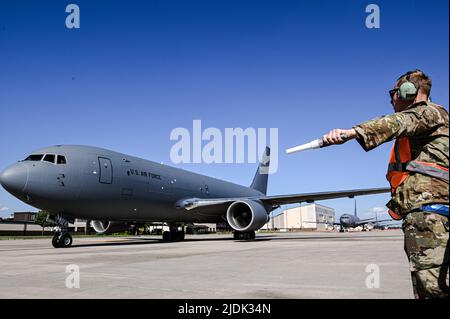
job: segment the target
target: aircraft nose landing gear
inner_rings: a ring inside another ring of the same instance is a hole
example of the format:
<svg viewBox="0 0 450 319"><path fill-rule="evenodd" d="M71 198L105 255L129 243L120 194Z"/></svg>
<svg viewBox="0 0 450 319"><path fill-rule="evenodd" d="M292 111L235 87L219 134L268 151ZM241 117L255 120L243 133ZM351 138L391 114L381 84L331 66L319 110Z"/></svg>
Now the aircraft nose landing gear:
<svg viewBox="0 0 450 319"><path fill-rule="evenodd" d="M73 240L70 234L68 233L63 233L59 231L56 231L52 239L52 244L54 248L67 248L71 246L73 242Z"/></svg>
<svg viewBox="0 0 450 319"><path fill-rule="evenodd" d="M55 228L54 234L52 240L52 244L54 248L67 248L71 246L73 242L73 240L71 236L68 231L68 227L69 221L61 216L58 216L57 222L58 226L56 227Z"/></svg>

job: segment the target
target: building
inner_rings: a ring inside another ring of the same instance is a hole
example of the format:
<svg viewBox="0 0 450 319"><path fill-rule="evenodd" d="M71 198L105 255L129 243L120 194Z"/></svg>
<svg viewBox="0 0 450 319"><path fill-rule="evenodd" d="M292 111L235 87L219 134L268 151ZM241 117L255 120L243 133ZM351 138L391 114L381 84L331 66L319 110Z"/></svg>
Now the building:
<svg viewBox="0 0 450 319"><path fill-rule="evenodd" d="M29 236L48 235L52 235L54 226L47 226L43 228L39 225L35 224L36 212L15 212L12 216L12 218L0 220L0 236ZM86 227L86 221L77 219L74 224L69 224L69 231L72 233L85 233ZM91 228L89 226L89 231Z"/></svg>
<svg viewBox="0 0 450 319"><path fill-rule="evenodd" d="M35 218L37 213L33 212L15 212L13 216L13 221L18 222L34 222Z"/></svg>
<svg viewBox="0 0 450 319"><path fill-rule="evenodd" d="M285 231L308 230L327 230L327 227L335 222L335 209L319 204L313 203L311 204L303 205L287 209L280 214L273 217L262 229L265 230L280 230Z"/></svg>

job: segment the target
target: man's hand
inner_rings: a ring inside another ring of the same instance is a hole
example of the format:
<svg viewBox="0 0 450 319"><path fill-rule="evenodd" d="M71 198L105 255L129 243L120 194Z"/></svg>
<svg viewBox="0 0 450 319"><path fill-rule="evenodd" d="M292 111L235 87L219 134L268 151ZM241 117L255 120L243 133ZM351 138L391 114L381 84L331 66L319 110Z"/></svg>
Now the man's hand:
<svg viewBox="0 0 450 319"><path fill-rule="evenodd" d="M344 129L334 129L327 134L323 135L323 139L324 145L327 145L342 144L346 142L351 139L354 139L356 136L356 131L353 129L346 130ZM346 138L342 137L346 136Z"/></svg>

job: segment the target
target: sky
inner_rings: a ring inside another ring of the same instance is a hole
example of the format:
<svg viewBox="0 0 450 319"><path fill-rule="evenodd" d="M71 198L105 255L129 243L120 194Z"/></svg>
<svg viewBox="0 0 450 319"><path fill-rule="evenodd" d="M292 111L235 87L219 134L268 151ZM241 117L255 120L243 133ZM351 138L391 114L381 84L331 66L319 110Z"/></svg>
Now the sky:
<svg viewBox="0 0 450 319"><path fill-rule="evenodd" d="M334 128L348 128L370 119L393 112L387 92L401 74L412 69L420 68L433 79L432 100L448 109L449 101L449 7L448 0L352 1L268 1L262 0L166 1L17 1L3 0L0 4L0 170L23 158L36 149L57 144L78 144L102 147L249 186L256 169L256 164L172 164L169 153L175 142L170 140L170 132L178 126L192 130L193 120L201 120L203 128L279 128L279 169L269 177L268 195L303 193L388 186L384 176L391 144L387 143L366 154L355 140L343 145L291 155L284 154L285 149L317 138ZM383 194L357 198L358 210L362 217L383 211L390 195ZM15 211L36 211L0 189L0 216L8 216ZM80 9L80 29L66 29L66 5L76 3ZM365 24L368 3L376 3L380 9L380 29L368 29ZM353 211L353 199L339 199L320 202L336 209L337 216Z"/></svg>

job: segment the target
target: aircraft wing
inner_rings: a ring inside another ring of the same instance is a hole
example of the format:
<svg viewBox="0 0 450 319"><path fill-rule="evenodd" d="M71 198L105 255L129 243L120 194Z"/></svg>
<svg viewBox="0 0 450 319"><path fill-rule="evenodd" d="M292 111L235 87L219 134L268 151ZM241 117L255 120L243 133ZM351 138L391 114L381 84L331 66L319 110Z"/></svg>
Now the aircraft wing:
<svg viewBox="0 0 450 319"><path fill-rule="evenodd" d="M382 222L395 221L392 219L378 220L372 219L370 220L361 220L356 224L361 225L362 225L370 223L376 224Z"/></svg>
<svg viewBox="0 0 450 319"><path fill-rule="evenodd" d="M391 219L380 220L370 219L364 219L366 220L361 220L357 223L357 227L358 226L370 223L376 224L382 222L391 222L395 220ZM341 223L339 222L332 222L334 223L326 222L308 221L304 221L307 223L325 224L330 225L339 225L340 227Z"/></svg>
<svg viewBox="0 0 450 319"><path fill-rule="evenodd" d="M334 223L328 222L312 221L303 221L303 223L313 223L318 224L333 225L340 225L338 226L342 225L338 222L332 222Z"/></svg>
<svg viewBox="0 0 450 319"><path fill-rule="evenodd" d="M292 195L274 196L265 197L260 199L262 201L273 206L277 206L285 204L291 204L305 202L313 202L319 200L323 200L340 198L347 197L352 198L356 196L369 195L374 194L387 193L392 190L389 188L373 188L369 189L347 190L341 191L323 192Z"/></svg>
<svg viewBox="0 0 450 319"><path fill-rule="evenodd" d="M356 196L370 195L373 194L387 193L391 191L390 188L373 188L369 189L360 189L354 190L334 191L328 192L310 193L289 195L273 196L263 196L265 195L248 197L224 198L196 198L184 199L176 203L176 208L182 208L189 210L200 207L205 207L226 204L241 200L258 200L271 207L274 208L284 204L291 204L305 202L313 202L319 200L323 200L341 198L347 197L352 198Z"/></svg>

